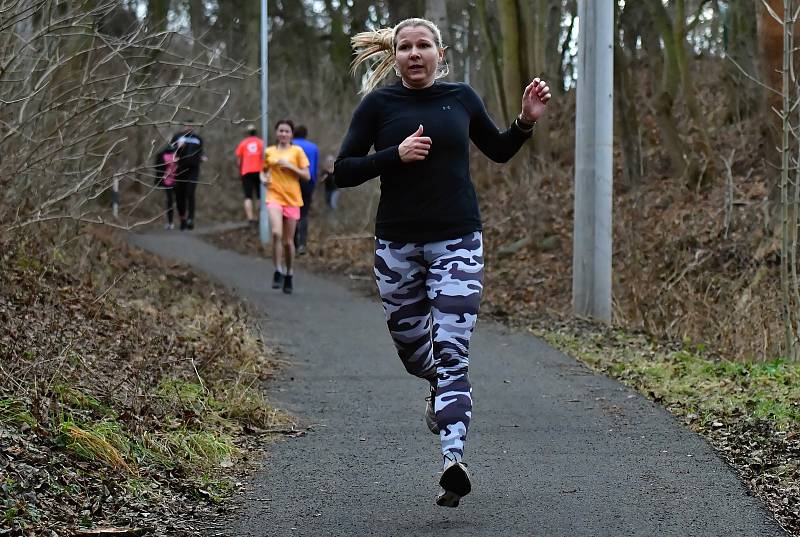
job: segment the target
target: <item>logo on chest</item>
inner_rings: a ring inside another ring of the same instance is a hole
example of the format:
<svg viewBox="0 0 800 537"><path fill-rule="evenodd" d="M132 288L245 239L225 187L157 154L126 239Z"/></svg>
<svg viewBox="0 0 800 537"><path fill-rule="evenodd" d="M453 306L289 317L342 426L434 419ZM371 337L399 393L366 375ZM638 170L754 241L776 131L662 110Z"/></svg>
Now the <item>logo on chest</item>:
<svg viewBox="0 0 800 537"><path fill-rule="evenodd" d="M448 110L448 111L453 109L451 107L450 105L444 105L441 107L443 111Z"/></svg>

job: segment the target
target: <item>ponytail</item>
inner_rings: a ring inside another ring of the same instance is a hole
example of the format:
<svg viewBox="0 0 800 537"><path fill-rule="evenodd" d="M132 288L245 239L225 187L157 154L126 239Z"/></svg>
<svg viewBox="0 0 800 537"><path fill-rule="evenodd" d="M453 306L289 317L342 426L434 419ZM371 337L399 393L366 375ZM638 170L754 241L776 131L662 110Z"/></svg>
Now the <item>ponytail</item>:
<svg viewBox="0 0 800 537"><path fill-rule="evenodd" d="M373 90L389 73L393 69L395 61L394 44L394 28L385 28L377 30L358 33L350 40L356 56L351 63L351 72L354 76L360 65L368 61L374 62L372 66L366 81L362 82L361 93L367 93Z"/></svg>

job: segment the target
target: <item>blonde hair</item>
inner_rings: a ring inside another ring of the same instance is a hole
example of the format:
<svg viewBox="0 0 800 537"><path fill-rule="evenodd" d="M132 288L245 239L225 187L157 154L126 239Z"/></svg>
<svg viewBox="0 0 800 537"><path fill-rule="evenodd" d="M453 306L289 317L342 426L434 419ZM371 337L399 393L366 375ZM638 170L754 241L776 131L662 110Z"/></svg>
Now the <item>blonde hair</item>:
<svg viewBox="0 0 800 537"><path fill-rule="evenodd" d="M367 93L375 88L389 73L395 65L396 36L402 28L413 26L422 26L428 29L433 35L438 49L444 49L440 30L433 22L422 18L410 18L402 21L392 28L384 28L372 31L362 32L351 38L351 44L354 50L355 57L351 64L351 72L354 76L359 66L367 62L371 63L366 80L362 82L361 93ZM449 71L447 64L442 61L437 68L436 79L446 76Z"/></svg>

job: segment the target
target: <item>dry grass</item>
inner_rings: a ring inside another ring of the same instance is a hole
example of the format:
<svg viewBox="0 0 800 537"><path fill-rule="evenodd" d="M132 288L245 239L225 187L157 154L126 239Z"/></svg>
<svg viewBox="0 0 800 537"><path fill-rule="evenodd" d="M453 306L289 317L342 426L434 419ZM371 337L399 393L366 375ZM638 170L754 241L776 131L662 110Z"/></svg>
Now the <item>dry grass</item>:
<svg viewBox="0 0 800 537"><path fill-rule="evenodd" d="M127 445L127 441L119 431L116 425L112 427L102 427L102 423L96 424L94 429L82 428L73 423L65 423L62 429L69 440L66 446L80 456L90 461L97 460L101 461L115 470L121 470L130 475L138 476L139 472L135 465L129 464L121 452L114 444L121 445ZM114 445L107 437L113 437ZM106 430L98 431L101 427Z"/></svg>
<svg viewBox="0 0 800 537"><path fill-rule="evenodd" d="M234 491L231 470L243 471L270 431L293 429L292 419L271 405L263 392L263 381L275 374L277 362L275 352L265 345L252 314L217 288L180 266L168 264L132 248L106 229L89 229L78 235L54 233L43 226L34 234L0 239L0 392L0 442L18 456L6 468L5 492L0 507L17 509L13 527L20 531L54 529L61 535L72 524L138 520L141 512L165 512L161 525L173 524L193 510L203 514L206 501L223 502ZM32 489L44 491L33 497L23 495ZM132 502L130 493L144 499Z"/></svg>

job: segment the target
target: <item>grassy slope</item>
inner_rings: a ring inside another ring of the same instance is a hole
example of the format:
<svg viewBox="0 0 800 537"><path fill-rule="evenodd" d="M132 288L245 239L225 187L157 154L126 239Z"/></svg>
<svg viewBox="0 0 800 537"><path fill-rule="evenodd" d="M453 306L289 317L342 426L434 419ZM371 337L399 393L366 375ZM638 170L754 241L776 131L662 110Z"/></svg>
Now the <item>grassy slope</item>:
<svg viewBox="0 0 800 537"><path fill-rule="evenodd" d="M106 231L96 229L62 245L53 237L31 240L31 236L49 236L45 228L24 238L6 239L0 250L0 404L0 526L16 533L69 534L71 527L105 525L151 527L158 533L189 534L208 513L225 508L250 451L262 445L270 430L290 429L289 419L269 405L258 387L276 368L274 353L261 342L258 329L243 308L182 267L172 266L134 250Z"/></svg>
<svg viewBox="0 0 800 537"><path fill-rule="evenodd" d="M555 347L579 359L595 370L616 378L664 406L688 427L705 437L740 475L748 487L766 503L784 527L795 535L800 534L800 468L797 457L800 450L800 364L778 360L763 362L730 361L711 356L703 345L659 343L643 335L634 335L619 329L602 329L573 326L536 328L532 331Z"/></svg>

